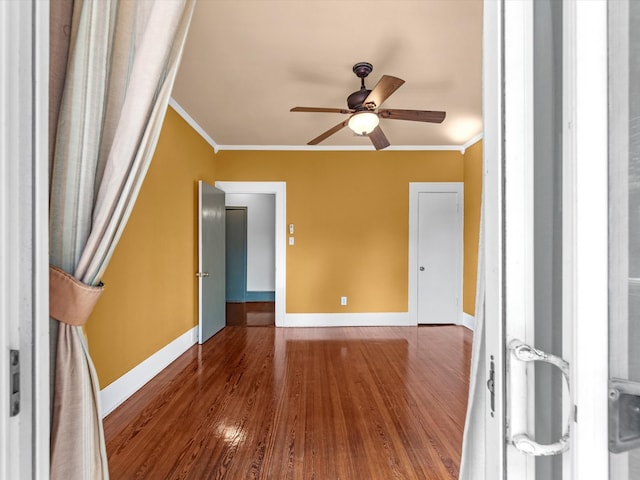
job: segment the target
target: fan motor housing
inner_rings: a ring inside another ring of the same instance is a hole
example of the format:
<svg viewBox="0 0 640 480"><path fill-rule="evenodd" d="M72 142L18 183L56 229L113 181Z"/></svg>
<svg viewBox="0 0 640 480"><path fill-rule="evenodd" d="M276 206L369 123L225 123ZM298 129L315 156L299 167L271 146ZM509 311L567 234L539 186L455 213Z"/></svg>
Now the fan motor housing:
<svg viewBox="0 0 640 480"><path fill-rule="evenodd" d="M363 105L364 100L367 98L371 91L367 89L362 89L357 91L350 94L347 100L348 108L357 111L361 111L366 109Z"/></svg>

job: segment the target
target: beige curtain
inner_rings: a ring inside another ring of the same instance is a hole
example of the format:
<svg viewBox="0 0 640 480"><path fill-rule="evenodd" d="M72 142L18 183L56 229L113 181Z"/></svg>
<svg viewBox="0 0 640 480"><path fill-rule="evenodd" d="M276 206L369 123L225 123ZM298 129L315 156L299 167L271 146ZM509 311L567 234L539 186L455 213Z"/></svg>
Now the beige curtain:
<svg viewBox="0 0 640 480"><path fill-rule="evenodd" d="M485 374L485 333L484 329L485 311L485 273L484 232L484 193L483 195L480 223L478 254L475 312L475 317L470 376L470 384L466 417L465 423L459 480L485 480L485 424L486 404L485 397L486 393Z"/></svg>
<svg viewBox="0 0 640 480"><path fill-rule="evenodd" d="M67 67L58 119L51 173L50 222L50 262L61 270L52 269L51 315L60 321L57 346L51 446L51 477L55 479L93 479L109 478L98 399L99 386L81 326L91 312L83 298L87 293L95 300L96 289L89 287L98 285L128 218L151 160L168 103L194 6L195 0L74 0Z"/></svg>

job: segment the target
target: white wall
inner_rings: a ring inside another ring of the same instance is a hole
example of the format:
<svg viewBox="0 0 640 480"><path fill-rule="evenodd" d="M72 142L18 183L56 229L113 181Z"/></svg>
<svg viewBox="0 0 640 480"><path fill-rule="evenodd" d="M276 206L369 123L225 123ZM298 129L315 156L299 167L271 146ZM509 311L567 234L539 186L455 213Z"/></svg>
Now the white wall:
<svg viewBox="0 0 640 480"><path fill-rule="evenodd" d="M275 194L226 194L226 206L247 206L247 291L275 291Z"/></svg>

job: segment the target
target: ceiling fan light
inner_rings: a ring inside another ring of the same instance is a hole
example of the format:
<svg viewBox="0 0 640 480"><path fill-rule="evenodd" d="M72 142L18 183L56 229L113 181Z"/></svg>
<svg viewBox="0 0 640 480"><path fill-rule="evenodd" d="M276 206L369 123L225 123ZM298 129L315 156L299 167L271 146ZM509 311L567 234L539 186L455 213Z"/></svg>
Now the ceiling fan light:
<svg viewBox="0 0 640 480"><path fill-rule="evenodd" d="M368 111L364 111L362 112L356 112L349 118L348 123L349 128L355 133L359 135L367 135L373 131L379 124L379 119L376 113Z"/></svg>

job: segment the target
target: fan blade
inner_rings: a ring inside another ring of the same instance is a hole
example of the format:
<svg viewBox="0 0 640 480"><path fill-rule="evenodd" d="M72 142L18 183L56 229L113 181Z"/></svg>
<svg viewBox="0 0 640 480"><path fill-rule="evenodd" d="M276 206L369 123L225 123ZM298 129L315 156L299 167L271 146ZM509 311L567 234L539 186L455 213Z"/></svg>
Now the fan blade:
<svg viewBox="0 0 640 480"><path fill-rule="evenodd" d="M378 125L370 134L369 132L369 137L374 146L376 150L380 150L385 148L389 146L390 144L388 140Z"/></svg>
<svg viewBox="0 0 640 480"><path fill-rule="evenodd" d="M364 101L362 106L369 104L374 104L375 108L379 108L383 102L401 86L405 83L405 81L396 77L384 75L382 77Z"/></svg>
<svg viewBox="0 0 640 480"><path fill-rule="evenodd" d="M442 123L446 116L446 112L440 111L405 110L399 109L386 109L384 110L379 110L378 115L383 118L403 120L417 121L435 123Z"/></svg>
<svg viewBox="0 0 640 480"><path fill-rule="evenodd" d="M340 130L345 127L348 123L348 121L343 121L320 135L309 142L308 141L308 145L316 145L327 138Z"/></svg>
<svg viewBox="0 0 640 480"><path fill-rule="evenodd" d="M354 112L352 110L335 108L310 107L295 107L290 110L290 112L309 112L332 113L336 113L349 114Z"/></svg>

